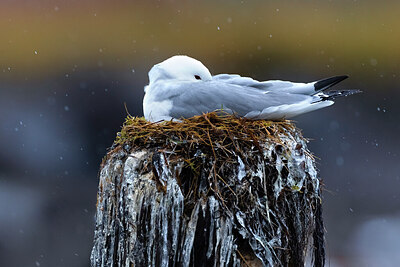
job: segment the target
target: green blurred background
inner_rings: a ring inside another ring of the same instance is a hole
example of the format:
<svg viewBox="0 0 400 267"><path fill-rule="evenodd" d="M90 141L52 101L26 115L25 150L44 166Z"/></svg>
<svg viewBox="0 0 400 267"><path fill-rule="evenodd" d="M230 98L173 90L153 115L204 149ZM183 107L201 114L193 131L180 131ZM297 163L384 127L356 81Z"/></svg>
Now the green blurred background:
<svg viewBox="0 0 400 267"><path fill-rule="evenodd" d="M142 115L143 88L148 82L147 73L153 65L175 54L186 54L203 62L214 73L236 73L261 80L276 79L307 82L335 75L347 74L351 77L337 88L362 89L364 94L343 99L332 107L296 118L298 127L302 128L305 136L311 138L310 148L319 158L318 167L325 184L324 199L324 215L326 224L328 263L332 266L395 266L400 260L400 206L399 127L400 23L400 2L393 1L90 1L1 1L0 8L0 226L0 266L88 266L93 233L98 166L126 116L124 102L132 115Z"/></svg>

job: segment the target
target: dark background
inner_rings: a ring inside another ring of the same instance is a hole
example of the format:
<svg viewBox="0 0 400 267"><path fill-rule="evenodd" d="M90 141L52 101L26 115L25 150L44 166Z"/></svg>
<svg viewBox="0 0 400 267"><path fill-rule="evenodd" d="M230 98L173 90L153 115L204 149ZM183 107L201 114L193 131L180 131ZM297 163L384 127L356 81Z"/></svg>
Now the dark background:
<svg viewBox="0 0 400 267"><path fill-rule="evenodd" d="M98 181L97 176L99 164L127 115L124 103L131 114L142 116L143 87L148 83L147 73L153 65L175 54L186 54L202 61L214 73L237 73L261 80L276 79L307 82L335 75L347 74L351 77L336 88L364 90L363 94L340 100L332 107L295 118L305 137L310 138L309 148L319 157L317 165L324 183L323 201L327 235L328 265L333 266L395 266L400 260L400 235L399 96L400 22L398 18L400 4L394 1L210 1L194 2L166 1L19 1L0 1L0 266L88 266L94 228L94 214Z"/></svg>

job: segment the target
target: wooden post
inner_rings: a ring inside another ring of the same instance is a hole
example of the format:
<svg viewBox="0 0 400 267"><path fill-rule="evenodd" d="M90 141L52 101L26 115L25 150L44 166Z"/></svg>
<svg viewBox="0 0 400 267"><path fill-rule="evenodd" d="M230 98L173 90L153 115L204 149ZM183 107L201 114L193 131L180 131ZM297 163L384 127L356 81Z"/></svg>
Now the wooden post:
<svg viewBox="0 0 400 267"><path fill-rule="evenodd" d="M208 114L178 123L149 124L142 119L129 117L111 150L101 165L94 242L91 258L92 266L302 266L306 265L323 266L325 258L323 224L321 210L320 185L313 159L300 132L289 122L253 122L227 116L221 117L214 114Z"/></svg>

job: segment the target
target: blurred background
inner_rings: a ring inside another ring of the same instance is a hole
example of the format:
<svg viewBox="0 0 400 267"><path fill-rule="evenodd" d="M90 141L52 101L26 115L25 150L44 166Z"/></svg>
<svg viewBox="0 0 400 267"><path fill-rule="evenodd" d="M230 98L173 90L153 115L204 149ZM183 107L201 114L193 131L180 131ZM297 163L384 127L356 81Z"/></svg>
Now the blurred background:
<svg viewBox="0 0 400 267"><path fill-rule="evenodd" d="M400 210L399 117L400 39L399 2L395 1L118 1L87 0L70 1L0 0L0 266L88 266L92 243L99 164L127 115L124 103L131 114L142 116L143 87L148 83L147 73L153 65L175 54L187 54L202 61L214 73L235 73L261 80L276 79L307 82L335 75L348 74L350 78L338 85L338 89L361 89L365 93L340 100L332 107L296 118L297 126L302 129L305 137L310 138L309 148L319 157L317 165L324 183L323 200L327 242L327 266L396 266L400 260Z"/></svg>

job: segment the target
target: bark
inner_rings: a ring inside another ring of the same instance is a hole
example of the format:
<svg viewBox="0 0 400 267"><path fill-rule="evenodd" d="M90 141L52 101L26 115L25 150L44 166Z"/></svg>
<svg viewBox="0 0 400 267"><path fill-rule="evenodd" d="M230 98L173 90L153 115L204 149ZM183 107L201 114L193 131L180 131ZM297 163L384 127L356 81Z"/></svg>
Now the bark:
<svg viewBox="0 0 400 267"><path fill-rule="evenodd" d="M126 145L113 149L101 165L93 250L91 256L91 266L305 266L323 266L325 261L324 238L320 192L320 185L314 161L299 130L278 134L281 141L263 140L254 145L235 151L226 152L229 157L217 166L213 152L200 145L191 147L185 153L158 145L142 147ZM223 148L213 147L214 151Z"/></svg>

